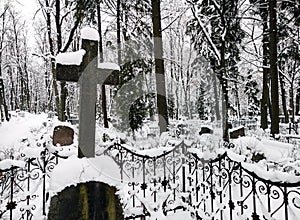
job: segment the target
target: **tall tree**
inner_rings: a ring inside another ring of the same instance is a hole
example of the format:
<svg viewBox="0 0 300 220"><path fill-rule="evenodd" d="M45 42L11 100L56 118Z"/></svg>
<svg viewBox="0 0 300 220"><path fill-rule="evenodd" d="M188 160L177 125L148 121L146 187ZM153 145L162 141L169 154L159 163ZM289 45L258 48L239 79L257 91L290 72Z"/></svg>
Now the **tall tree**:
<svg viewBox="0 0 300 220"><path fill-rule="evenodd" d="M278 79L277 58L277 4L277 0L269 0L270 22L270 64L271 86L271 109L272 113L271 124L271 134L274 136L279 133L279 106Z"/></svg>
<svg viewBox="0 0 300 220"><path fill-rule="evenodd" d="M157 104L159 119L159 123L160 133L165 132L167 129L168 123L167 101L166 97L165 76L163 54L162 32L161 23L161 17L160 0L151 0L152 8L152 16L153 30L154 50L155 66L156 80L157 100Z"/></svg>
<svg viewBox="0 0 300 220"><path fill-rule="evenodd" d="M193 19L189 23L190 27L189 32L192 36L193 42L196 50L201 54L208 58L214 73L218 78L222 92L221 100L222 102L222 115L223 135L223 139L227 141L229 140L228 131L228 121L229 97L229 84L231 80L236 81L238 74L238 70L236 65L239 60L239 51L238 46L243 38L244 34L240 27L240 19L238 15L238 0L220 0L218 1L188 1L191 7L193 15ZM203 44L207 45L208 50L203 50Z"/></svg>
<svg viewBox="0 0 300 220"><path fill-rule="evenodd" d="M2 70L3 66L2 64L3 62L3 52L6 45L5 44L5 38L7 22L6 18L7 16L8 6L7 4L3 6L3 11L0 12L1 13L0 18L1 25L0 30L0 115L1 121L4 121L4 119L9 120L8 108L7 107L5 95L5 90L4 86Z"/></svg>
<svg viewBox="0 0 300 220"><path fill-rule="evenodd" d="M269 97L269 82L270 78L269 73L269 21L268 23L269 13L268 0L250 0L250 3L257 7L257 11L253 14L258 13L261 18L260 22L262 26L262 57L263 79L263 86L262 90L261 107L261 119L260 126L263 130L268 128L268 109L270 109L270 115L271 113L271 109ZM259 53L258 51L255 52Z"/></svg>

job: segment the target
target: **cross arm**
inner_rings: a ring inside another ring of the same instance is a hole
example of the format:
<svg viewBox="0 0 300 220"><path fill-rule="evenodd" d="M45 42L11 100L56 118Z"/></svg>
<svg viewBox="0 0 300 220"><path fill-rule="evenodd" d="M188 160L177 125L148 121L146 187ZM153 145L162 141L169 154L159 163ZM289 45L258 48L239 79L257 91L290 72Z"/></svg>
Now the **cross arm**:
<svg viewBox="0 0 300 220"><path fill-rule="evenodd" d="M78 82L80 76L82 71L84 70L83 62L86 51L82 49L81 50L73 52L63 53L58 54L56 57L56 79L60 81L63 81Z"/></svg>

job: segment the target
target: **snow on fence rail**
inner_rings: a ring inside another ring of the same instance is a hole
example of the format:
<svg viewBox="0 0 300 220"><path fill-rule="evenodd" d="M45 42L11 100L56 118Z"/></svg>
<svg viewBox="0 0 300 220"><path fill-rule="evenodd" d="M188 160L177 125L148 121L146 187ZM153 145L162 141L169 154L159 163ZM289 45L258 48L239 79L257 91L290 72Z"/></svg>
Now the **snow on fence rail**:
<svg viewBox="0 0 300 220"><path fill-rule="evenodd" d="M7 159L0 162L0 180L0 219L33 219L35 210L43 212L37 216L46 215L46 198L47 200L46 184L49 174L58 163L59 158L68 158L59 155L57 151L51 152L51 149L45 147L45 148L40 147L36 149L31 148L27 148L26 153L22 154L23 160L15 160ZM36 210L37 206L42 208L40 210Z"/></svg>
<svg viewBox="0 0 300 220"><path fill-rule="evenodd" d="M121 171L122 182L128 187L126 198L131 198L126 202L125 215L129 219L144 217L159 212L166 214L177 209L182 209L188 211L198 219L251 219L255 220L262 219L298 219L300 212L300 177L279 172L266 171L254 164L245 163L245 157L235 154L230 151L220 151L218 155L212 155L206 154L195 148L182 142L170 149L160 149L161 153L135 151L119 144L114 145L107 149L105 153L113 158L119 166Z"/></svg>
<svg viewBox="0 0 300 220"><path fill-rule="evenodd" d="M105 154L113 158L120 168L121 177L120 182L120 196L124 205L124 213L127 219L147 219L147 216L160 216L156 213L165 215L178 209L182 209L189 212L197 219L251 219L255 220L262 219L298 219L300 212L300 177L283 173L266 171L254 164L245 163L245 157L233 153L229 150L221 150L216 154L203 153L195 144L189 145L183 142L166 148L139 151L123 145L116 143L106 149ZM49 174L59 162L60 158L64 158L57 152L47 148L40 148L35 152L27 152L24 156L23 162L11 160L3 160L0 164L0 219L35 219L36 215L46 215L47 185Z"/></svg>

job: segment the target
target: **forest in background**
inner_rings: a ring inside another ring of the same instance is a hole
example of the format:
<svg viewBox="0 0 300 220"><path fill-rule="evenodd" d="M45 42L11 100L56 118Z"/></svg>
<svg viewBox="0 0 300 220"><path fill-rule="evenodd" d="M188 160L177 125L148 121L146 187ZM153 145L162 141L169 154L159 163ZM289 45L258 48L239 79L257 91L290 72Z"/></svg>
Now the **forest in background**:
<svg viewBox="0 0 300 220"><path fill-rule="evenodd" d="M270 127L268 122L271 121L271 134L279 133L279 115L283 116L283 122L295 121L300 109L299 64L300 59L299 50L300 1L252 0L166 0L162 1L138 0L131 1L117 0L36 0L37 8L32 15L34 33L29 32L27 20L21 15L18 1L1 1L0 22L0 86L1 120L8 120L8 111L20 110L38 113L55 111L62 122L78 112L78 86L72 83L60 82L56 80L55 58L57 54L80 49L80 31L83 26L95 27L100 32L100 43L99 50L104 62L116 62L121 66L120 85L108 88L106 94L109 98L106 104L110 117L114 118L115 113L124 105L131 92L135 92L144 94L131 105L129 113L131 131L137 130L145 119L154 117L156 110L155 90L156 90L154 50L153 39L160 36L155 35L154 20L158 18L153 6L160 3L160 17L163 48L163 68L166 81L166 100L169 119L190 118L199 118L203 120L222 120L225 130L223 139L227 139L228 119L253 117L260 118L260 124L263 129ZM130 88L135 91L115 92L138 75L143 79ZM98 118L102 118L101 98L99 94ZM115 93L120 101L114 106ZM122 118L115 118L122 124Z"/></svg>

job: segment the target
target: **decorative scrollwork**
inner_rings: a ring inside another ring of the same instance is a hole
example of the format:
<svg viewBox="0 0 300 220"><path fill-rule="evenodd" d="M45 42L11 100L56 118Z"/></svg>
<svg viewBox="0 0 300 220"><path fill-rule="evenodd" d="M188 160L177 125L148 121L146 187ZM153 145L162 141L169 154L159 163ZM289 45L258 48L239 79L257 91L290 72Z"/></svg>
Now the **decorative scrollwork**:
<svg viewBox="0 0 300 220"><path fill-rule="evenodd" d="M275 199L275 200L280 198L280 190L279 192L278 188L274 189L271 189L270 194L271 198ZM282 190L281 191L282 193Z"/></svg>
<svg viewBox="0 0 300 220"><path fill-rule="evenodd" d="M252 186L252 183L251 176L244 174L242 177L242 186L246 189Z"/></svg>
<svg viewBox="0 0 300 220"><path fill-rule="evenodd" d="M245 201L237 201L237 205L241 207L246 210L247 208L248 210L248 205L243 202Z"/></svg>
<svg viewBox="0 0 300 220"><path fill-rule="evenodd" d="M260 183L257 188L258 188L258 192L263 195L266 195L270 193L269 185L268 187L266 184L267 183L260 182Z"/></svg>
<svg viewBox="0 0 300 220"><path fill-rule="evenodd" d="M232 173L232 179L235 184L241 184L243 180L243 178L241 174L236 171Z"/></svg>
<svg viewBox="0 0 300 220"><path fill-rule="evenodd" d="M292 197L291 199L292 203L295 208L300 209L300 192L294 189L295 190L290 190L287 194L287 198Z"/></svg>
<svg viewBox="0 0 300 220"><path fill-rule="evenodd" d="M232 143L228 142L223 142L223 147L226 148L230 149L235 147L236 146Z"/></svg>

